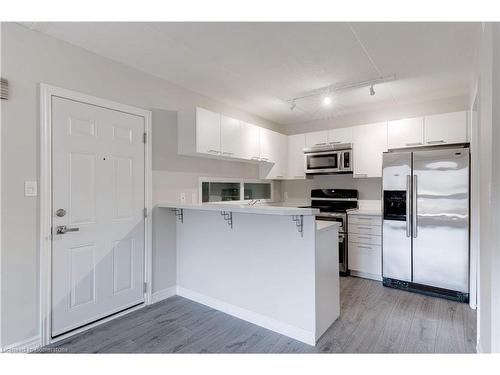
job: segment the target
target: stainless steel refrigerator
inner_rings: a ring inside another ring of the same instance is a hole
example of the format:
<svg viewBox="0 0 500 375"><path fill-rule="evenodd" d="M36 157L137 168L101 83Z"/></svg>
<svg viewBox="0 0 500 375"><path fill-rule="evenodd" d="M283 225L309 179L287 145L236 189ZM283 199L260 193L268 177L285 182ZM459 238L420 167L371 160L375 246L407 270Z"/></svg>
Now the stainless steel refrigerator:
<svg viewBox="0 0 500 375"><path fill-rule="evenodd" d="M469 147L456 147L406 151L397 151L384 153L383 160L383 253L382 266L383 282L385 286L400 288L467 302L469 294Z"/></svg>

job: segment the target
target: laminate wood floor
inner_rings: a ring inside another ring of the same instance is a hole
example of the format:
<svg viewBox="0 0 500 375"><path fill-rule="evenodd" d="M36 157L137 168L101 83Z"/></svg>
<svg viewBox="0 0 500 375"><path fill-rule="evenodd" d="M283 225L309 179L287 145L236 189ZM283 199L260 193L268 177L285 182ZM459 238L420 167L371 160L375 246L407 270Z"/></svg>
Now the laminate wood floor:
<svg viewBox="0 0 500 375"><path fill-rule="evenodd" d="M351 277L341 278L341 316L320 339L317 345L313 347L181 297L176 296L149 306L57 343L46 349L57 348L56 352L81 353L316 353L474 353L476 340L476 313L465 304L383 287L380 282Z"/></svg>

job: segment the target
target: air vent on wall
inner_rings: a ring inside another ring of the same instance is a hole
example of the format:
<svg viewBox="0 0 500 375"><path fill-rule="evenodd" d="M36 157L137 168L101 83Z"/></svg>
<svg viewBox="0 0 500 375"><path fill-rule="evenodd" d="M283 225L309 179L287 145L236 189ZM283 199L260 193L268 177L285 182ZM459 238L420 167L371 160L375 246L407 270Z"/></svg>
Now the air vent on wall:
<svg viewBox="0 0 500 375"><path fill-rule="evenodd" d="M0 99L8 99L8 80L3 78L0 78Z"/></svg>

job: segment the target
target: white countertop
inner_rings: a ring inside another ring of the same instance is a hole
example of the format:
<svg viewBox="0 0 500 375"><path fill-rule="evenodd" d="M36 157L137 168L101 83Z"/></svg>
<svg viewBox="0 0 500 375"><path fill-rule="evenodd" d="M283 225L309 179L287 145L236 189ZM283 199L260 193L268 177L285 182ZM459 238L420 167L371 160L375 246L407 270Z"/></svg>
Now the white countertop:
<svg viewBox="0 0 500 375"><path fill-rule="evenodd" d="M318 209L292 207L280 205L275 205L257 204L252 206L247 204L232 204L216 203L206 204L172 203L163 203L161 204L157 204L156 207L197 210L208 211L229 211L235 213L262 214L273 215L281 215L285 216L300 215L311 216L319 213Z"/></svg>

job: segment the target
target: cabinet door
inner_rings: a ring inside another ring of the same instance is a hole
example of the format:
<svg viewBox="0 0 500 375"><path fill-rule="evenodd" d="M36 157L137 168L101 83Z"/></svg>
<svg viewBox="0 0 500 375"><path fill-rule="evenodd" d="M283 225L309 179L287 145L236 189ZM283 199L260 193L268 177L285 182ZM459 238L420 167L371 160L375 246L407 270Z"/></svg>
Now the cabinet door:
<svg viewBox="0 0 500 375"><path fill-rule="evenodd" d="M252 160L260 160L260 128L252 124L241 122L241 134L240 132L241 140L241 157L245 159Z"/></svg>
<svg viewBox="0 0 500 375"><path fill-rule="evenodd" d="M223 115L221 117L221 155L228 157L241 157L242 149L241 140L242 142L241 127L240 121Z"/></svg>
<svg viewBox="0 0 500 375"><path fill-rule="evenodd" d="M424 144L424 119L420 117L418 118L405 119L388 122L388 149L420 146Z"/></svg>
<svg viewBox="0 0 500 375"><path fill-rule="evenodd" d="M298 134L294 135L288 136L288 158L287 175L287 179L305 179L304 156L303 150L306 146L305 139L305 134Z"/></svg>
<svg viewBox="0 0 500 375"><path fill-rule="evenodd" d="M387 122L358 126L352 128L353 134L353 177L357 178L382 177L382 160L383 152L387 151Z"/></svg>
<svg viewBox="0 0 500 375"><path fill-rule="evenodd" d="M260 160L268 162L274 162L273 147L272 145L273 141L273 135L271 130L264 128L259 128L260 148Z"/></svg>
<svg viewBox="0 0 500 375"><path fill-rule="evenodd" d="M266 131L266 141L269 145L270 149L269 162L261 163L260 168L260 178L267 179L285 179L286 175L287 161L287 138L285 135L272 131Z"/></svg>
<svg viewBox="0 0 500 375"><path fill-rule="evenodd" d="M321 131L317 132L305 133L306 139L306 147L322 146L327 144L328 142L328 131Z"/></svg>
<svg viewBox="0 0 500 375"><path fill-rule="evenodd" d="M199 153L203 153L215 155L219 155L221 153L220 140L221 115L217 113L201 108L196 108L196 151Z"/></svg>
<svg viewBox="0 0 500 375"><path fill-rule="evenodd" d="M459 112L448 113L429 116L425 116L425 141L426 145L431 145L451 143L463 143L467 142L467 111L461 111Z"/></svg>
<svg viewBox="0 0 500 375"><path fill-rule="evenodd" d="M352 128L348 127L349 128L345 128L333 129L329 130L327 136L327 140L329 144L331 144L352 143Z"/></svg>

